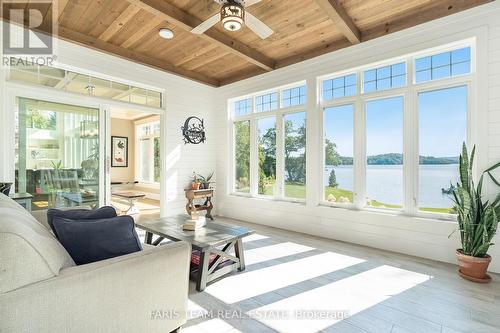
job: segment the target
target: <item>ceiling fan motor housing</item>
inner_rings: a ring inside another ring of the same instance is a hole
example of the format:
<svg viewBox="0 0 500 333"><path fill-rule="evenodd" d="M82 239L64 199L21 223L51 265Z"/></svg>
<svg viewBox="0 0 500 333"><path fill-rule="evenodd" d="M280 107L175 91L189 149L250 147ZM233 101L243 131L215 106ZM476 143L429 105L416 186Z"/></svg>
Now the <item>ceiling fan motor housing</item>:
<svg viewBox="0 0 500 333"><path fill-rule="evenodd" d="M236 31L240 30L243 26L244 22L245 11L243 6L239 2L233 1L229 1L223 5L221 11L221 21L225 29L231 31Z"/></svg>

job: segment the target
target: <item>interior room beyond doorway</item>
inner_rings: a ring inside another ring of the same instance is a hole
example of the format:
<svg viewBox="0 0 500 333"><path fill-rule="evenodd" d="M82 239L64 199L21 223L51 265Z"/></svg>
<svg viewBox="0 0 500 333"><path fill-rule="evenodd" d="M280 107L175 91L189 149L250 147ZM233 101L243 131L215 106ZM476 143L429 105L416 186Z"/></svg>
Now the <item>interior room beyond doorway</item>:
<svg viewBox="0 0 500 333"><path fill-rule="evenodd" d="M132 110L112 108L110 113L111 157L110 179L111 183L111 204L117 209L118 213L132 215L137 219L160 217L160 115Z"/></svg>

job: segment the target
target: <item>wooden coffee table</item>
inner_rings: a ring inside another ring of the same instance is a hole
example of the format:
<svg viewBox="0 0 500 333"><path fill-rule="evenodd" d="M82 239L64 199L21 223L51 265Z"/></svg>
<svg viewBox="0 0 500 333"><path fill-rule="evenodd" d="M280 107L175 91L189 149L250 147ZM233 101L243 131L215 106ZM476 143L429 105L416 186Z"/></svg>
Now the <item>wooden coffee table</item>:
<svg viewBox="0 0 500 333"><path fill-rule="evenodd" d="M199 264L195 273L196 289L199 291L203 291L208 283L236 270L243 271L245 267L244 255L242 239L254 233L254 231L245 227L235 225L223 224L207 221L206 226L195 231L189 231L183 230L182 226L189 217L186 215L169 218L163 218L146 221L140 221L136 223L137 227L146 231L145 243L157 246L162 240L167 239L175 241L184 241L189 242L192 246L194 255L199 256ZM229 253L234 246L235 256ZM153 242L153 235L159 236Z"/></svg>
<svg viewBox="0 0 500 333"><path fill-rule="evenodd" d="M127 199L129 204L129 207L127 211L126 210L126 215L130 215L139 214L140 212L139 208L135 205L136 201L145 197L146 195L142 193L133 191L120 191L118 192L113 192L112 195Z"/></svg>

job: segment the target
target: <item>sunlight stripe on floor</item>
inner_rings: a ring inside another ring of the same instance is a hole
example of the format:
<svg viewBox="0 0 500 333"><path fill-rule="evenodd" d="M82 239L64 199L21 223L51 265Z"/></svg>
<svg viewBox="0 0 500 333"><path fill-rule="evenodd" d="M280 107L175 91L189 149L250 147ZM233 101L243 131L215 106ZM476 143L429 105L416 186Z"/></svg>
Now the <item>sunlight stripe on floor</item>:
<svg viewBox="0 0 500 333"><path fill-rule="evenodd" d="M433 277L422 274L384 265L329 284L279 301L247 312L251 316L279 332L294 333L311 333L320 331L342 320L343 313L352 316L417 285L431 279Z"/></svg>
<svg viewBox="0 0 500 333"><path fill-rule="evenodd" d="M218 318L215 318L181 329L182 333L238 333L242 332L236 329L228 323L223 320Z"/></svg>
<svg viewBox="0 0 500 333"><path fill-rule="evenodd" d="M291 242L282 243L246 250L244 251L245 261L246 265L249 265L275 259L310 251L315 250L315 248L310 247L298 244Z"/></svg>
<svg viewBox="0 0 500 333"><path fill-rule="evenodd" d="M270 238L269 237L264 235L257 234L253 234L243 238L243 243L259 240L266 239Z"/></svg>
<svg viewBox="0 0 500 333"><path fill-rule="evenodd" d="M205 291L209 294L228 304L237 302L281 288L304 281L322 275L336 271L357 264L364 262L364 260L357 258L330 252L312 256L273 266L251 271L241 274L227 277L207 287Z"/></svg>
<svg viewBox="0 0 500 333"><path fill-rule="evenodd" d="M188 300L187 312L186 316L187 320L190 320L202 317L206 317L209 313L210 312L196 303L189 299Z"/></svg>

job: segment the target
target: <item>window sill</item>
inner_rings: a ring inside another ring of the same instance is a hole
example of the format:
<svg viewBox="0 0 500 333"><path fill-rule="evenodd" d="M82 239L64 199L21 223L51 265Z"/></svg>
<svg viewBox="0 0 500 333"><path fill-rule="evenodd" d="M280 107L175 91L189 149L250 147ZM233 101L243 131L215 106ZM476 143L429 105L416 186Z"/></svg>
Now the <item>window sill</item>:
<svg viewBox="0 0 500 333"><path fill-rule="evenodd" d="M422 213L422 212L412 215L406 213L402 210L380 209L369 207L358 208L352 204L349 205L333 204L326 202L322 202L317 206L321 207L334 208L349 211L365 212L379 214L394 216L402 216L410 218L419 219L424 219L433 221L441 223L445 222L456 224L457 222L456 217L452 215L442 214Z"/></svg>
<svg viewBox="0 0 500 333"><path fill-rule="evenodd" d="M272 202L280 202L295 203L305 205L306 201L303 199L283 198L276 198L269 196L262 195L260 196L252 196L252 195L248 193L243 193L233 192L228 195L235 197L244 198L256 199L257 200Z"/></svg>
<svg viewBox="0 0 500 333"><path fill-rule="evenodd" d="M434 214L418 213L414 215L410 215L401 210L380 209L372 208L363 208L359 209L352 204L348 205L334 204L326 202L321 202L315 207L322 208L330 208L342 210L348 212L358 212L391 216L399 216L414 219L423 219L439 223L448 223L455 224L457 223L456 219L453 215L449 216L444 214ZM297 204L305 206L306 202L305 200L300 200L280 199L263 196L253 196L248 193L240 193L235 192L228 194L232 197L237 198L245 198L268 202L280 202Z"/></svg>

